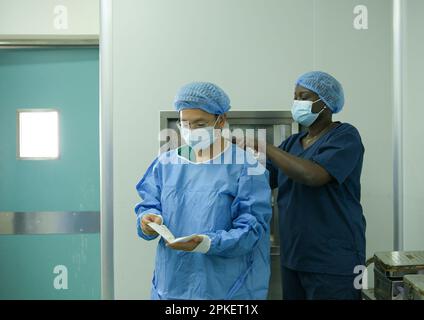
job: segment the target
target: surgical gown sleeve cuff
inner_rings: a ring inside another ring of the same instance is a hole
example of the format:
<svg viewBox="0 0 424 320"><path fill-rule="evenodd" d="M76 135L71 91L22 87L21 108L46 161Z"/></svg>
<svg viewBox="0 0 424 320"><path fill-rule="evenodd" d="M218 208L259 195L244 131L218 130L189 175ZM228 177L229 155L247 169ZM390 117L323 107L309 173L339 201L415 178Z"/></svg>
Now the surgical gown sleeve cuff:
<svg viewBox="0 0 424 320"><path fill-rule="evenodd" d="M163 217L159 214L153 212L151 212L156 210L151 210L153 211L143 212L138 214L137 219L137 229L138 235L142 238L146 240L151 240L155 239L158 235L148 235L144 233L141 227L141 223L142 217L146 214L151 214L157 216L161 218L161 225L163 222Z"/></svg>
<svg viewBox="0 0 424 320"><path fill-rule="evenodd" d="M209 250L211 242L210 238L206 235L200 235L203 239L201 243L193 250L192 251L192 252L207 253Z"/></svg>
<svg viewBox="0 0 424 320"><path fill-rule="evenodd" d="M214 255L218 253L219 251L217 247L219 237L214 233L210 232L211 233L206 233L205 236L207 236L210 242L209 245L209 250L205 253L209 255Z"/></svg>

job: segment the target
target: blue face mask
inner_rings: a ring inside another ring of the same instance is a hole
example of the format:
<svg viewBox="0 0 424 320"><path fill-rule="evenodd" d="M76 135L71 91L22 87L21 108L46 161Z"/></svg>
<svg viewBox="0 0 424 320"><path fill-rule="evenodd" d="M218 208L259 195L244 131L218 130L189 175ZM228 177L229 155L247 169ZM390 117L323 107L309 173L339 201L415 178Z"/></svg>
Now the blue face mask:
<svg viewBox="0 0 424 320"><path fill-rule="evenodd" d="M322 99L319 99L315 101L314 102L306 100L294 100L292 108L292 116L294 120L303 126L308 127L314 123L320 114L326 107L325 107L318 113L314 113L312 112L312 108L313 104L321 100Z"/></svg>

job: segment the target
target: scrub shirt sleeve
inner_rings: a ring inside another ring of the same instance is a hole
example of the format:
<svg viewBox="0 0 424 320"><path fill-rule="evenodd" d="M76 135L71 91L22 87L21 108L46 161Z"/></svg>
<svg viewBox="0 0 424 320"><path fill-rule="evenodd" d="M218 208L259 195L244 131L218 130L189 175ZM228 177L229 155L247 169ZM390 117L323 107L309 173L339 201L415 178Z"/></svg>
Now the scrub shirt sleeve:
<svg viewBox="0 0 424 320"><path fill-rule="evenodd" d="M143 233L141 227L141 221L142 217L146 214L154 214L159 216L163 219L161 215L161 204L160 199L161 193L160 180L158 174L158 167L159 163L157 158L148 168L145 174L136 187L138 193L142 200L135 208L135 212L137 216L137 230L138 236L146 240L152 240L159 236L157 235L150 236Z"/></svg>
<svg viewBox="0 0 424 320"><path fill-rule="evenodd" d="M253 250L261 238L268 235L269 229L269 224L272 213L270 202L271 200L271 192L266 174L252 175L248 174L247 166L244 166L238 184L238 192L233 202L231 210L234 217L232 224L232 228L228 230L220 230L204 234L210 238L210 246L206 254L227 257L235 257L247 254Z"/></svg>
<svg viewBox="0 0 424 320"><path fill-rule="evenodd" d="M335 135L321 145L318 150L316 155L310 159L321 166L336 180L338 184L342 184L354 169L364 152L364 148L360 138L359 133L353 132L346 132Z"/></svg>
<svg viewBox="0 0 424 320"><path fill-rule="evenodd" d="M269 178L270 176L269 182L271 189L274 189L278 187L278 170L268 158L266 162L266 167L269 172Z"/></svg>

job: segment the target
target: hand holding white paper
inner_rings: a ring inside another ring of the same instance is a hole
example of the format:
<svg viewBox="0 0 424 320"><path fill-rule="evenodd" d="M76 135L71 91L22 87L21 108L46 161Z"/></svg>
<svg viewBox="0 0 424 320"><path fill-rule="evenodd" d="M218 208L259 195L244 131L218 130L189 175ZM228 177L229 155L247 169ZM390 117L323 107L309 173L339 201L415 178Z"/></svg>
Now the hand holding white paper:
<svg viewBox="0 0 424 320"><path fill-rule="evenodd" d="M152 222L151 222L147 224L161 236L169 243L187 242L198 236L195 234L188 236L176 238L175 237L169 229L164 225L160 225L156 223Z"/></svg>

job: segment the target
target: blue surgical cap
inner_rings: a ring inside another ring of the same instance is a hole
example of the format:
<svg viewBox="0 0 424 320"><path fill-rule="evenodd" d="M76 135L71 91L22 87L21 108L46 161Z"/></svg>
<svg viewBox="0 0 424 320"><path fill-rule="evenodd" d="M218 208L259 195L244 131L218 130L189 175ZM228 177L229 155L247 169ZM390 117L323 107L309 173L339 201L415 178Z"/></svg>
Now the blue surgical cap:
<svg viewBox="0 0 424 320"><path fill-rule="evenodd" d="M312 71L304 74L300 76L296 82L296 84L306 88L312 91L318 95L327 106L327 107L331 109L333 113L337 113L341 111L344 105L344 94L342 86L336 79L327 73L319 71Z"/></svg>
<svg viewBox="0 0 424 320"><path fill-rule="evenodd" d="M177 94L174 101L174 106L178 112L184 109L200 109L211 114L215 114L218 115L226 113L230 108L230 99L224 91L216 85L208 82L193 82L182 87Z"/></svg>

